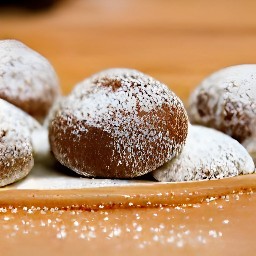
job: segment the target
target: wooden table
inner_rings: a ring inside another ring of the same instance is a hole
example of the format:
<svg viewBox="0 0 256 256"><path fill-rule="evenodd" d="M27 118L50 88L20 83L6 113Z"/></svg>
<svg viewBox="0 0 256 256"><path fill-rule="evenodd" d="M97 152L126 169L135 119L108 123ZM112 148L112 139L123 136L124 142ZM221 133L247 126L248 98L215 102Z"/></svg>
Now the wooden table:
<svg viewBox="0 0 256 256"><path fill-rule="evenodd" d="M256 2L252 0L227 1L219 0L212 2L201 0L194 1L184 0L177 1L131 0L74 0L60 1L60 4L48 12L32 13L4 9L0 10L0 38L15 38L21 40L47 57L55 67L59 75L64 93L69 92L74 85L89 75L100 70L111 67L128 67L138 69L164 82L174 90L182 99L186 100L192 88L205 76L215 70L225 66L243 63L255 63L256 55L255 47L256 41Z"/></svg>
<svg viewBox="0 0 256 256"><path fill-rule="evenodd" d="M243 63L256 63L256 46L256 1L252 0L221 0L211 1L199 0L195 1L183 0L176 1L158 0L64 0L47 12L31 13L14 9L0 8L0 39L17 38L44 55L51 61L58 73L64 93L68 93L76 83L93 73L109 67L126 67L138 69L164 82L186 102L190 92L200 80L213 71L226 66ZM0 235L2 240L1 251L5 251L5 255L13 255L16 250L21 254L31 252L35 255L42 255L45 250L49 254L57 251L63 255L84 252L100 254L97 249L113 255L122 253L123 255L148 253L166 255L172 252L178 254L201 254L216 255L224 252L228 255L249 254L255 249L254 236L256 231L253 223L256 207L256 197L254 193L244 196L234 195L228 200L208 202L198 207L186 208L164 208L144 210L125 210L90 212L71 211L54 213L48 210L44 213L19 209L17 217L13 219L12 209L7 210L0 208ZM147 244L139 235L141 231L152 244ZM146 223L152 221L152 230L146 230ZM101 233L95 231L95 227L101 229ZM213 220L211 213L218 217ZM104 236L105 227L108 233ZM108 220L110 224L103 224ZM190 230L196 231L190 234Z"/></svg>

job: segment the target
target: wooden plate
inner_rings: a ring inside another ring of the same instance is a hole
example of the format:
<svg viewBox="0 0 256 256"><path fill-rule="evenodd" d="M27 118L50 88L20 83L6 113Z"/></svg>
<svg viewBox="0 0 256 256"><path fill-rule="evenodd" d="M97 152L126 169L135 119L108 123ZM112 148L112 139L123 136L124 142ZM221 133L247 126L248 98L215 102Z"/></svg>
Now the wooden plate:
<svg viewBox="0 0 256 256"><path fill-rule="evenodd" d="M0 189L0 205L5 206L11 204L14 206L28 206L69 207L71 206L92 209L98 208L99 205L105 205L105 207L112 208L120 207L124 208L130 205L142 207L148 206L165 205L176 205L197 203L208 198L216 197L220 197L224 195L237 193L241 191L254 191L256 188L256 174L227 178L220 180L185 182L159 182L147 180L150 176L145 176L145 179L137 180L93 179L80 177L68 171L63 167L56 165L55 161L49 157L37 163L27 178Z"/></svg>

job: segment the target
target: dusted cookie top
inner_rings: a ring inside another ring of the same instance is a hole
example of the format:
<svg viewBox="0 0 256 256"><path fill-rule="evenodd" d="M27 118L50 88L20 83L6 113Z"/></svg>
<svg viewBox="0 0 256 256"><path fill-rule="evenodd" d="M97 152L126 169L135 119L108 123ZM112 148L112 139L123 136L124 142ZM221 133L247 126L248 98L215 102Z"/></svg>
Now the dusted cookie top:
<svg viewBox="0 0 256 256"><path fill-rule="evenodd" d="M59 86L56 74L52 66L45 58L22 43L15 40L0 40L0 98L4 99L17 106L30 114L40 121L44 119L54 101L59 93Z"/></svg>
<svg viewBox="0 0 256 256"><path fill-rule="evenodd" d="M239 65L226 68L214 73L203 81L196 89L190 97L190 104L189 111L191 122L204 125L215 128L224 132L241 142L254 134L256 135L256 65Z"/></svg>
<svg viewBox="0 0 256 256"><path fill-rule="evenodd" d="M50 141L53 153L60 162L78 173L87 176L94 176L116 178L126 178L139 176L154 170L179 153L186 139L188 122L187 115L180 99L163 84L144 74L135 70L125 69L110 69L92 76L76 86L72 93L60 103L60 107L50 125Z"/></svg>
<svg viewBox="0 0 256 256"><path fill-rule="evenodd" d="M254 173L254 164L252 159L242 145L235 140L224 134L213 129L200 126L194 126L190 125L187 140L182 152L175 158L153 172L153 176L159 181L187 181L211 179L218 179L235 176L242 174Z"/></svg>

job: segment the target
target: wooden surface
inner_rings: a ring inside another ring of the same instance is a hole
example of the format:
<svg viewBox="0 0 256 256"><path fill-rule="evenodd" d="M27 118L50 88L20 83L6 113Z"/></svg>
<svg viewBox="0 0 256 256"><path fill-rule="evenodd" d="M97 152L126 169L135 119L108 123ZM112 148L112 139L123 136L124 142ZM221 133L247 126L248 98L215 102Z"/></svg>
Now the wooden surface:
<svg viewBox="0 0 256 256"><path fill-rule="evenodd" d="M193 255L198 256L254 256L256 248L255 241L255 220L256 194L249 195L231 195L227 198L219 200L211 200L203 205L198 204L193 207L186 206L176 207L142 208L118 209L112 210L100 209L96 211L57 211L53 208L41 210L34 208L23 209L12 208L0 213L0 241L1 255L8 256L26 255L41 256L74 256L94 255L115 256L132 256L136 255L155 256L189 256Z"/></svg>
<svg viewBox="0 0 256 256"><path fill-rule="evenodd" d="M60 4L47 12L37 13L32 13L10 9L0 9L0 38L15 38L21 40L47 57L55 67L59 75L64 93L69 92L74 85L87 76L102 69L112 67L126 67L135 68L147 73L166 83L184 100L186 100L192 88L205 76L215 70L225 66L242 63L255 63L256 57L255 47L256 43L256 1L240 0L222 0L210 1L200 0L196 1L184 0L175 1L159 0L68 0L64 1L60 0Z"/></svg>

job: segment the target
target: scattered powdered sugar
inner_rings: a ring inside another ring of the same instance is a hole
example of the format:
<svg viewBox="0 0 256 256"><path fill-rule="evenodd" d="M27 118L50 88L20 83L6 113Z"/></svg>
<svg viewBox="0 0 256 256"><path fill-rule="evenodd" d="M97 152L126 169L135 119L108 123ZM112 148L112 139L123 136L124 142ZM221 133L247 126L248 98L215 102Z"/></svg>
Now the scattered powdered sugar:
<svg viewBox="0 0 256 256"><path fill-rule="evenodd" d="M256 65L252 64L239 65L226 68L214 73L203 81L196 89L190 98L190 110L189 108L191 122L208 126L213 127L228 134L241 142L245 139L253 135L256 136Z"/></svg>
<svg viewBox="0 0 256 256"><path fill-rule="evenodd" d="M56 167L48 167L47 165L39 164L35 161L35 166L33 170L29 176L21 182L13 184L10 188L21 189L35 189L44 190L63 189L65 190L70 189L81 189L92 188L109 187L134 186L142 184L153 183L150 181L131 180L113 179L93 179L84 177L78 178L80 177L74 177L71 175L66 175L60 170L56 170Z"/></svg>
<svg viewBox="0 0 256 256"><path fill-rule="evenodd" d="M185 181L209 179L217 179L234 176L242 174L254 173L254 163L250 156L241 144L240 144L235 140L224 134L213 129L199 126L194 126L190 125L189 128L188 137L185 145L180 155L175 158L153 172L153 176L159 181Z"/></svg>
<svg viewBox="0 0 256 256"><path fill-rule="evenodd" d="M68 127L61 127L65 134L65 129L71 129L75 140L79 143L80 137L86 135L91 126L101 129L113 138L114 150L118 155L119 159L119 164L138 171L138 163L143 163L142 170L140 175L156 168L176 155L181 149L185 140L187 131L187 117L182 103L178 97L168 89L165 85L142 73L135 70L125 69L110 69L97 74L77 85L73 91L67 98L62 101L60 109L55 115L66 120ZM63 152L57 152L63 155L59 158L67 158L67 153L63 148ZM147 158L155 159L154 164L150 163Z"/></svg>

